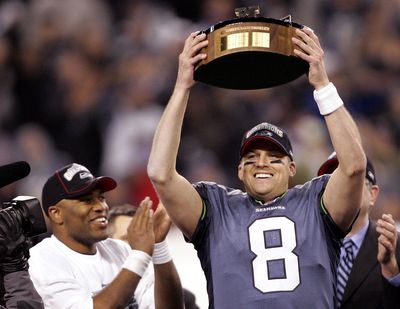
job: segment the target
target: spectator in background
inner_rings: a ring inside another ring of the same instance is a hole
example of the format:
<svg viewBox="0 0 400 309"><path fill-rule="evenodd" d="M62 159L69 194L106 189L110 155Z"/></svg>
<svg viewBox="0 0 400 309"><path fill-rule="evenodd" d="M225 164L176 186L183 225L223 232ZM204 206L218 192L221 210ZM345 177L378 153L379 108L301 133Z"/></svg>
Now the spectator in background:
<svg viewBox="0 0 400 309"><path fill-rule="evenodd" d="M108 226L107 228L109 236L114 239L118 239L127 242L128 240L128 228L132 220L132 218L135 214L137 208L130 204L121 205L115 206L111 208L108 214Z"/></svg>
<svg viewBox="0 0 400 309"><path fill-rule="evenodd" d="M123 241L128 242L128 228L136 212L136 208L132 205L128 204L121 205L112 207L108 215L108 232L110 237L114 239L118 239ZM196 305L195 295L187 289L183 289L184 302L185 304L185 309L196 309L200 308Z"/></svg>
<svg viewBox="0 0 400 309"><path fill-rule="evenodd" d="M62 2L51 0L37 0L28 2L25 6L25 15L20 24L18 35L17 68L15 92L17 103L15 123L34 122L39 122L48 132L58 150L67 151L73 160L81 162L94 171L98 171L103 147L101 133L105 121L101 106L101 100L107 88L106 60L108 56L108 43L111 24L108 9L101 0L82 1L76 0Z"/></svg>
<svg viewBox="0 0 400 309"><path fill-rule="evenodd" d="M400 247L398 243L398 236L395 223L391 215L384 214L375 224L370 218L370 213L375 204L379 194L375 170L372 163L368 160L361 209L357 218L353 225L351 230L344 239L344 243L352 242L350 262L346 259L346 265L343 270L339 265L337 277L337 292L339 308L344 309L368 308L375 309L381 308L396 309L400 303L400 274L399 270L400 260ZM326 161L319 168L317 175L332 174L338 165L336 153L332 153ZM347 244L341 247L341 260L345 260Z"/></svg>

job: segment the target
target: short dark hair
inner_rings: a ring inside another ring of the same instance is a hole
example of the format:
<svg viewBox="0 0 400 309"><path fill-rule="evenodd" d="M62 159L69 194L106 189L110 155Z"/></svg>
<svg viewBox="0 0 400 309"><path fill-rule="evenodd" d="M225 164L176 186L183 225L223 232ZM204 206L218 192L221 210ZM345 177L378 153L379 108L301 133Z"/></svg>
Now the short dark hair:
<svg viewBox="0 0 400 309"><path fill-rule="evenodd" d="M111 208L108 214L108 227L109 231L113 233L113 230L112 232L114 222L118 216L124 215L125 216L133 217L136 212L137 209L138 208L131 204L124 204L116 206L115 206Z"/></svg>
<svg viewBox="0 0 400 309"><path fill-rule="evenodd" d="M115 219L115 217L122 215L129 216L133 217L135 213L137 208L134 205L130 204L123 204L121 205L115 206L111 208L108 214L108 220L110 221Z"/></svg>

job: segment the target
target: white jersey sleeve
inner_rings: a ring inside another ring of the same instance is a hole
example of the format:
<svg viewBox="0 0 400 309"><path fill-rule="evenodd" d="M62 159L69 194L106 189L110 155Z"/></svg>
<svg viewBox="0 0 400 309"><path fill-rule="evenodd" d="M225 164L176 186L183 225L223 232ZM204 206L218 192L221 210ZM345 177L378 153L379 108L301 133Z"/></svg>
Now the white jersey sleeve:
<svg viewBox="0 0 400 309"><path fill-rule="evenodd" d="M130 250L129 246L123 243L110 239L97 243L97 253L94 255L84 255L76 252L70 249L53 236L43 240L30 250L29 271L32 280L36 289L42 298L46 308L54 308L61 309L66 308L93 309L93 297L98 293L114 279L119 272Z"/></svg>

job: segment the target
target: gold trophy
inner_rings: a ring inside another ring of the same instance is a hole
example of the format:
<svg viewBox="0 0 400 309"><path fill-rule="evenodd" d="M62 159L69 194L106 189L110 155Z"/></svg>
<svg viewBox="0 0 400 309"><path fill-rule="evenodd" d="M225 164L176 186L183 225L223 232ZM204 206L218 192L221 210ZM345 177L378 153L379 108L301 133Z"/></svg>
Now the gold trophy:
<svg viewBox="0 0 400 309"><path fill-rule="evenodd" d="M207 84L219 87L233 89L254 89L267 88L283 84L292 81L308 71L308 63L300 58L294 55L292 39L296 28L302 29L303 25L292 22L290 15L280 19L260 17L260 7L256 6L239 8L235 9L236 18L218 23L203 31L207 36L209 43L201 52L207 54L207 58L201 61L195 68L194 79Z"/></svg>

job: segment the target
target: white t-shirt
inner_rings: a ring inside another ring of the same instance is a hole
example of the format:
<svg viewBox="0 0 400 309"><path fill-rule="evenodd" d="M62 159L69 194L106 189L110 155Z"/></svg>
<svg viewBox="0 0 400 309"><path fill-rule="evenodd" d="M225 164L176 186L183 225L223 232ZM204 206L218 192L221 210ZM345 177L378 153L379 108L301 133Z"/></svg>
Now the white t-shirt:
<svg viewBox="0 0 400 309"><path fill-rule="evenodd" d="M61 242L53 235L51 237L43 239L42 241L30 249L29 270L30 275L36 289L42 298L46 308L56 309L70 308L89 309L93 309L93 301L92 297L98 293L113 280L120 271L124 262L131 249L125 242L109 238L96 244L97 251L95 255L85 255L72 250ZM152 266L147 268L134 293L134 297L138 304L140 309L150 309L154 308L154 271Z"/></svg>

